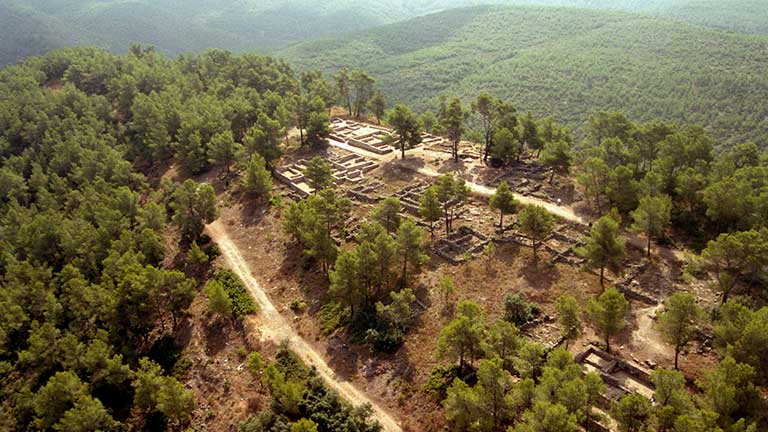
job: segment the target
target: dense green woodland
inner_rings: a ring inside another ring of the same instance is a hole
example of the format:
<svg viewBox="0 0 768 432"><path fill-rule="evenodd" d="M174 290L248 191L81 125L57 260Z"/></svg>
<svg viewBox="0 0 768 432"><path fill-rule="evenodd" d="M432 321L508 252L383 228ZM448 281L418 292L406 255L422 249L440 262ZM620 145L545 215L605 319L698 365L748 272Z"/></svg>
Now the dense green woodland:
<svg viewBox="0 0 768 432"><path fill-rule="evenodd" d="M270 168L282 156L289 129L298 128L298 144L311 150L321 147L330 133L328 111L337 105L360 117L369 113L398 131L392 142L404 154L420 142L424 128L447 137L457 161L461 139L476 138L490 162L513 168L524 154L534 155L557 175L573 174L598 218L579 252L593 270L620 272L626 247L622 227L648 239L648 255L658 243L685 242L700 254L687 260L684 278L714 277L713 286L722 293L722 305L703 312L690 294L678 293L668 299L658 323L666 341L675 347L676 358L701 331L710 336L723 361L694 384L698 391L691 398L682 374L657 371L657 405L633 395L608 408L623 430L755 432L765 425L765 399L758 396L768 379L768 272L768 158L757 144L733 137L734 146L719 148L702 127L660 121L634 122L621 112L599 111L585 117L581 142L554 118L538 118L502 92L471 94L471 105L456 97L442 99L424 116L399 103L390 110L374 79L364 71L343 69L329 78L309 69L297 74L286 62L256 55L235 56L220 50L168 60L153 49L134 45L124 57L96 49L63 49L0 71L0 407L0 428L11 430L100 430L185 428L196 405L195 395L180 383L186 372L171 339L199 291L204 291L211 325L231 325L257 310L241 283L227 270L210 275L209 261L218 252L201 231L218 216L214 187L188 179L178 185L157 175L174 166L184 177L215 170L225 187L239 188L258 204L280 206L282 229L293 239L307 266L318 268L327 279L327 292L317 318L325 333L345 326L354 341L377 351L397 351L412 326L413 281L428 257L424 241L438 230L453 231L457 207L470 196L463 179L444 174L422 195L419 211L430 232L404 217L397 197L379 202L348 247L338 247L353 203L334 189L331 166L320 156L310 160L305 175L316 193L297 203L270 197ZM453 430L574 431L588 423L602 387L599 377L581 375L569 354L561 350L551 352L517 333L540 309L517 296L504 298L504 317L490 323L476 304L461 302L437 341L438 361L426 390L440 397ZM271 364L254 352L246 362L255 382L271 396L270 407L241 423L241 431L377 431L367 408L354 408L342 401L283 346ZM540 206L520 206L505 182L488 201L503 228L505 214L517 213L519 228L532 242L534 264L538 263L540 243L555 229L555 218ZM583 314L603 339L606 348L627 323L628 301L616 289L608 288L585 306ZM564 337L571 342L581 333L581 310L575 300L562 296L557 305ZM451 302L454 281L444 277L438 291L444 307ZM181 253L166 257L167 241L179 242ZM490 264L495 252L492 242L484 252Z"/></svg>
<svg viewBox="0 0 768 432"><path fill-rule="evenodd" d="M135 45L127 56L117 56L95 49L65 49L0 71L0 401L0 429L79 431L104 430L160 430L186 427L196 403L194 394L179 383L185 372L172 338L205 279L208 261L217 251L202 234L203 226L218 217L213 187L188 180L181 184L147 178L141 173L165 168L176 159L185 173L193 174L217 165L227 172L234 159L247 162L247 186L262 191L271 184L264 164L279 155L276 143L283 139L286 124L307 127L306 142L318 142L328 124L325 102L300 90L300 80L285 63L253 55L238 57L217 50L200 56L186 54L173 62L150 50ZM270 422L279 430L306 415L326 431L375 430L364 409L354 411L306 371L301 382L284 377L273 367L269 382L275 397L288 388L296 405L283 409L277 401ZM220 273L205 289L214 323L235 321L256 310L240 281L228 273ZM166 240L181 241L182 255L166 257ZM303 88L319 88L318 75L303 75Z"/></svg>
<svg viewBox="0 0 768 432"><path fill-rule="evenodd" d="M701 124L721 145L752 140L764 147L768 141L768 108L764 102L768 93L768 37L735 34L664 20L610 12L528 8L474 8L451 11L369 31L300 44L281 52L293 64L333 71L343 66L358 67L369 71L389 97L412 105L421 110L433 108L440 94L457 94L467 102L479 92L486 91L542 116L550 115L581 132L588 113L600 110L624 111L631 118L643 121L659 118L689 124Z"/></svg>
<svg viewBox="0 0 768 432"><path fill-rule="evenodd" d="M453 8L490 4L560 6L595 9L610 9L676 18L696 24L748 33L768 34L768 10L760 0L730 0L726 2L711 0L412 0L361 1L337 0L320 2L309 0L249 0L237 2L224 1L140 0L125 1L113 0L0 0L0 22L5 23L0 39L0 65L11 64L30 55L40 54L59 47L84 44L95 45L123 53L134 43L153 44L163 52L174 54L186 51L200 51L210 48L219 48L242 52L263 52L283 48L292 44L324 36L371 28Z"/></svg>

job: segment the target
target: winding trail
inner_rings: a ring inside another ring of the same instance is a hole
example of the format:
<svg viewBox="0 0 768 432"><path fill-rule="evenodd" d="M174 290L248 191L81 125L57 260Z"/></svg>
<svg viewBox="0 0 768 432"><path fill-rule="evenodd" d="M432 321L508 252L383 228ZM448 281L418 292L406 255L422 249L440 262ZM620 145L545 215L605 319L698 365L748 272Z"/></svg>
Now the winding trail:
<svg viewBox="0 0 768 432"><path fill-rule="evenodd" d="M307 364L315 367L318 373L332 389L345 399L355 405L369 404L372 408L374 417L381 425L384 432L401 432L402 430L397 421L380 406L373 401L351 383L340 379L328 364L320 353L298 334L286 319L277 310L260 284L253 275L238 248L231 240L224 225L218 221L207 226L206 230L219 247L228 267L240 277L251 295L259 306L260 329L262 333L262 338L277 343L287 340L292 350Z"/></svg>

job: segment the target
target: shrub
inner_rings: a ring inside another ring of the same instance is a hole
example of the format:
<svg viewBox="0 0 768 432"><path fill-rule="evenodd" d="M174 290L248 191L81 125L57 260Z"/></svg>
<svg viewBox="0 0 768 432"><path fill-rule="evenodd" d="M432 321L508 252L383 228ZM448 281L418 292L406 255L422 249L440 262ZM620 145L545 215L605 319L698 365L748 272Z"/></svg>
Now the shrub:
<svg viewBox="0 0 768 432"><path fill-rule="evenodd" d="M514 294L512 295L508 295L505 299L505 309L504 318L505 320L514 324L519 327L529 322L540 314L540 309L538 305L534 303L529 303L518 294Z"/></svg>
<svg viewBox="0 0 768 432"><path fill-rule="evenodd" d="M371 350L375 352L393 352L402 344L405 334L401 329L394 326L385 326L388 328L382 329L378 329L372 328L368 329L366 333L365 342L371 345Z"/></svg>
<svg viewBox="0 0 768 432"><path fill-rule="evenodd" d="M290 304L290 308L293 312L298 313L303 312L308 306L306 302L304 300L300 299L294 299Z"/></svg>
<svg viewBox="0 0 768 432"><path fill-rule="evenodd" d="M248 315L256 314L258 310L257 306L245 287L238 277L232 272L226 269L222 269L215 275L215 280L221 284L232 301L232 311L236 318L242 318Z"/></svg>
<svg viewBox="0 0 768 432"><path fill-rule="evenodd" d="M348 318L347 308L336 302L331 302L324 305L320 308L320 327L323 334L329 334L342 325Z"/></svg>
<svg viewBox="0 0 768 432"><path fill-rule="evenodd" d="M424 387L426 391L437 395L442 400L446 398L448 388L455 378L458 378L460 374L460 369L458 365L453 364L451 365L440 365L433 367L428 380Z"/></svg>

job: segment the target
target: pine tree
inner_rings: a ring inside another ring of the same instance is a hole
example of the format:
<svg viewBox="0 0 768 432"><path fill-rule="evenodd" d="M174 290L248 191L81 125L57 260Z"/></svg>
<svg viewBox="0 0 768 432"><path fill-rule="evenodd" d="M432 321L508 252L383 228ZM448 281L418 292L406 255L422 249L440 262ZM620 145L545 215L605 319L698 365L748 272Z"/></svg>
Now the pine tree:
<svg viewBox="0 0 768 432"><path fill-rule="evenodd" d="M518 160L521 152L521 146L520 142L513 132L504 127L500 127L493 132L493 142L491 147L490 154L493 158L500 161L506 166L516 160Z"/></svg>
<svg viewBox="0 0 768 432"><path fill-rule="evenodd" d="M402 205L398 197L389 197L377 205L372 214L373 219L379 222L388 232L393 233L397 231L401 223L401 218L400 213L402 210Z"/></svg>
<svg viewBox="0 0 768 432"><path fill-rule="evenodd" d="M333 173L332 168L326 160L318 156L316 156L310 160L304 172L307 183L314 191L315 196L320 191L328 188L333 185Z"/></svg>
<svg viewBox="0 0 768 432"><path fill-rule="evenodd" d="M421 131L421 125L418 118L409 108L402 104L397 104L388 114L388 122L393 128L396 134L396 148L400 150L402 159L405 159L405 151L414 147L422 142Z"/></svg>
<svg viewBox="0 0 768 432"><path fill-rule="evenodd" d="M227 175L229 175L231 166L240 150L240 145L235 143L233 135L231 131L228 130L213 136L209 145L209 162L215 165L219 165L224 167Z"/></svg>
<svg viewBox="0 0 768 432"><path fill-rule="evenodd" d="M174 378L166 378L165 382L158 392L157 397L157 409L167 417L175 424L180 427L189 422L191 414L195 407L195 402L194 393L190 390L188 390Z"/></svg>
<svg viewBox="0 0 768 432"><path fill-rule="evenodd" d="M423 249L423 232L416 224L409 220L405 220L400 226L397 232L396 240L397 244L397 249L402 261L402 281L403 287L407 286L408 265L413 269L418 269L428 258Z"/></svg>
<svg viewBox="0 0 768 432"><path fill-rule="evenodd" d="M586 311L587 315L597 331L603 334L606 346L606 351L610 352L610 338L627 326L626 315L629 308L629 304L624 295L614 288L609 288L602 293L597 299L591 299L587 305Z"/></svg>
<svg viewBox="0 0 768 432"><path fill-rule="evenodd" d="M280 145L279 141L285 133L285 127L281 125L278 120L274 120L262 112L258 117L255 125L247 132L243 138L243 144L246 158L251 159L256 152L263 157L267 165L271 165L274 161L280 157L281 153Z"/></svg>
<svg viewBox="0 0 768 432"><path fill-rule="evenodd" d="M702 312L696 303L695 298L691 294L680 291L678 291L665 301L665 310L659 315L659 322L661 333L665 340L674 346L675 350L675 369L679 371L678 360L679 354L694 336L697 321L701 318Z"/></svg>
<svg viewBox="0 0 768 432"><path fill-rule="evenodd" d="M500 358L496 357L491 359L484 359L479 362L477 374L478 382L474 389L478 397L478 405L480 430L490 432L500 430L501 426L506 423L512 414L512 402L508 394L512 387L513 380L511 374L502 368L503 364Z"/></svg>
<svg viewBox="0 0 768 432"><path fill-rule="evenodd" d="M538 260L537 252L539 244L549 236L554 228L555 218L547 210L540 206L534 205L528 205L521 210L519 217L520 230L531 239L534 255L534 261Z"/></svg>
<svg viewBox="0 0 768 432"><path fill-rule="evenodd" d="M459 206L468 198L470 191L469 187L466 186L465 181L461 178L448 174L441 176L435 188L438 200L442 204L445 221L446 235L449 235L452 227L455 209Z"/></svg>
<svg viewBox="0 0 768 432"><path fill-rule="evenodd" d="M642 432L647 430L652 417L652 407L650 402L645 396L638 394L627 394L619 400L619 402L614 404L611 410L611 416L618 422L620 432Z"/></svg>
<svg viewBox="0 0 768 432"><path fill-rule="evenodd" d="M352 105L351 98L351 82L350 73L347 68L342 68L334 78L336 84L337 92L340 97L347 108L349 116L353 115Z"/></svg>
<svg viewBox="0 0 768 432"><path fill-rule="evenodd" d="M306 142L312 149L317 149L326 144L331 133L330 118L327 113L323 112L313 112L309 114L306 131Z"/></svg>
<svg viewBox="0 0 768 432"><path fill-rule="evenodd" d="M189 179L177 187L173 194L171 205L174 211L172 221L180 230L183 237L192 240L196 240L202 232L205 225L212 222L218 217L219 213L216 203L216 196L213 187L207 184L203 184L197 185L193 180Z"/></svg>
<svg viewBox="0 0 768 432"><path fill-rule="evenodd" d="M354 318L355 307L363 302L364 296L361 290L360 264L358 254L354 251L348 251L340 254L336 260L334 268L329 274L330 284L329 291L332 297L338 300L344 305L350 308L351 313Z"/></svg>
<svg viewBox="0 0 768 432"><path fill-rule="evenodd" d="M620 235L619 224L615 217L609 216L603 216L595 222L590 230L590 234L586 239L585 246L576 250L577 254L587 260L587 267L600 270L600 286L604 287L604 272L606 268L617 274L621 271L622 266L625 254L625 239Z"/></svg>
<svg viewBox="0 0 768 432"><path fill-rule="evenodd" d="M468 115L458 98L453 98L448 103L445 110L441 110L440 122L442 131L446 134L452 145L452 156L455 163L459 163L459 145L466 130L465 122Z"/></svg>
<svg viewBox="0 0 768 432"><path fill-rule="evenodd" d="M384 95L381 91L375 91L368 105L370 110L375 116L378 124L381 124L381 121L384 116L387 104L386 99Z"/></svg>
<svg viewBox="0 0 768 432"><path fill-rule="evenodd" d="M485 144L484 146L483 159L486 162L490 153L493 140L493 134L498 114L497 113L497 107L498 103L496 99L484 92L478 95L478 96L472 104L472 111L476 113L480 118L482 124Z"/></svg>
<svg viewBox="0 0 768 432"><path fill-rule="evenodd" d="M437 189L433 186L424 191L420 199L420 204L419 211L422 218L429 223L430 235L434 238L434 223L440 220L444 214L437 193Z"/></svg>
<svg viewBox="0 0 768 432"><path fill-rule="evenodd" d="M269 199L270 194L273 187L271 173L267 170L264 158L258 154L254 154L249 161L244 174L243 181L243 186L245 190L254 194L263 200Z"/></svg>
<svg viewBox="0 0 768 432"><path fill-rule="evenodd" d="M580 313L578 304L575 298L571 295L563 292L557 300L556 305L559 317L559 321L561 328L561 334L565 341L565 347L567 350L569 343L574 341L582 334L582 325L579 315Z"/></svg>
<svg viewBox="0 0 768 432"><path fill-rule="evenodd" d="M205 286L205 293L208 298L208 307L210 312L221 317L228 317L233 316L232 301L222 284L216 280L212 280Z"/></svg>
<svg viewBox="0 0 768 432"><path fill-rule="evenodd" d="M504 215L513 213L517 209L519 202L515 199L514 195L506 181L502 181L490 199L489 203L491 208L499 211L500 215L499 224L499 229L503 231L504 227L503 223Z"/></svg>
<svg viewBox="0 0 768 432"><path fill-rule="evenodd" d="M552 170L549 181L550 185L553 182L555 174L558 173L561 175L567 175L571 165L572 158L570 146L566 141L559 140L548 144L541 155L541 162Z"/></svg>
<svg viewBox="0 0 768 432"><path fill-rule="evenodd" d="M477 392L457 377L448 388L446 397L442 404L445 410L446 419L452 430L459 431L466 431L471 430L476 423L480 403Z"/></svg>
<svg viewBox="0 0 768 432"><path fill-rule="evenodd" d="M484 341L484 317L478 305L471 302L466 301L458 304L456 316L440 333L437 344L439 357L450 360L458 360L459 368L463 369L468 359L470 366L481 353Z"/></svg>
<svg viewBox="0 0 768 432"><path fill-rule="evenodd" d="M651 244L652 238L661 236L670 223L672 203L670 197L666 195L661 195L653 197L645 197L641 199L638 208L631 213L634 222L631 228L632 231L645 234L647 238L647 255L650 259L651 253Z"/></svg>

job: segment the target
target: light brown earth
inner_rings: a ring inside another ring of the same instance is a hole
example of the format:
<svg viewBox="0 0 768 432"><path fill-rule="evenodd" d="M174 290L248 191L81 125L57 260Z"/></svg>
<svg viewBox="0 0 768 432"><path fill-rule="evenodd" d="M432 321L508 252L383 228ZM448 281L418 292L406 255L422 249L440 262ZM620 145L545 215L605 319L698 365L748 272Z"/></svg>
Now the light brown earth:
<svg viewBox="0 0 768 432"><path fill-rule="evenodd" d="M240 277L259 307L259 328L262 338L277 343L287 341L290 347L307 365L315 367L319 375L324 378L329 387L338 392L342 397L356 406L368 404L373 408L375 418L379 421L384 431L391 432L397 432L402 430L396 420L392 417L380 406L349 382L339 377L327 363L324 357L302 337L297 332L277 310L257 279L253 275L238 248L230 239L225 227L219 222L215 222L207 227L207 232L218 245L228 267Z"/></svg>

